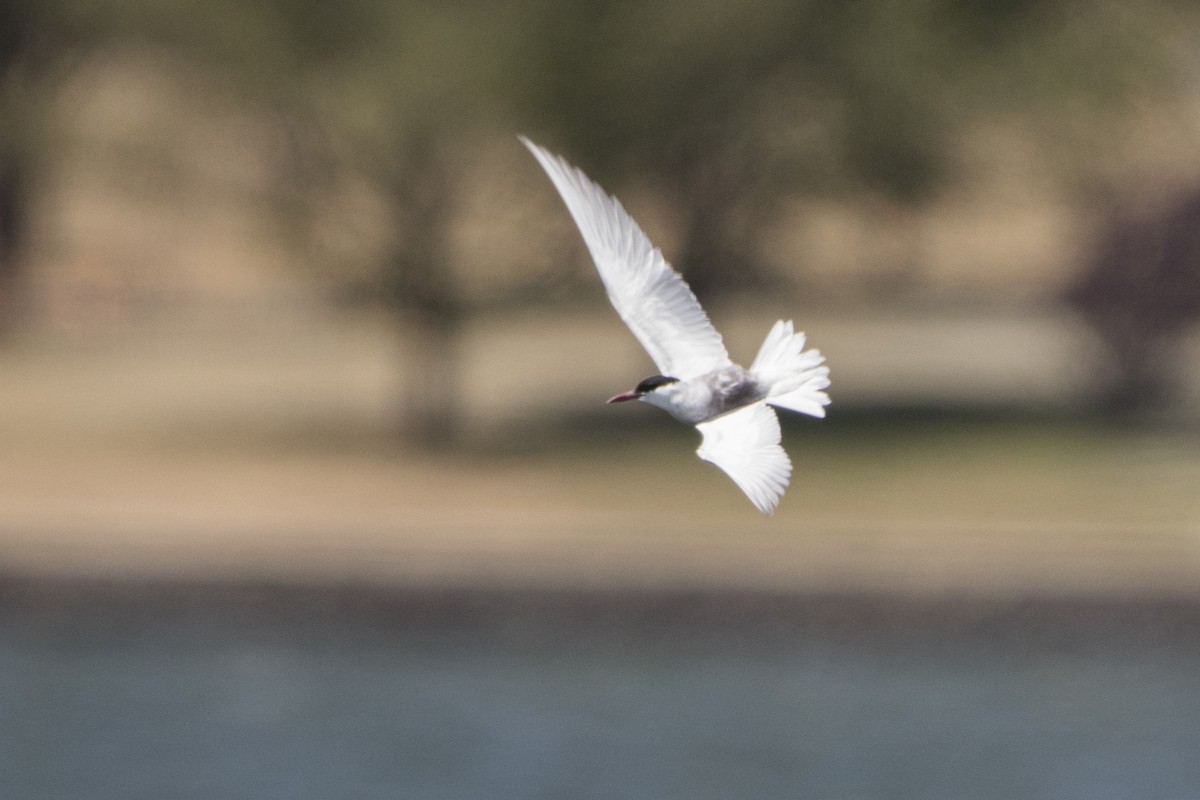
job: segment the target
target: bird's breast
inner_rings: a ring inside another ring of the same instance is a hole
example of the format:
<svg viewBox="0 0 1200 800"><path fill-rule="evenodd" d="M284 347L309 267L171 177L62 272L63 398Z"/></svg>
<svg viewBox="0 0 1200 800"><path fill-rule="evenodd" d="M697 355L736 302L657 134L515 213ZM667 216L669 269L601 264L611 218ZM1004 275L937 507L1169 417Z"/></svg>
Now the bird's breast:
<svg viewBox="0 0 1200 800"><path fill-rule="evenodd" d="M679 386L671 413L682 421L696 424L757 401L765 397L765 392L757 380L743 368L733 365L685 382Z"/></svg>

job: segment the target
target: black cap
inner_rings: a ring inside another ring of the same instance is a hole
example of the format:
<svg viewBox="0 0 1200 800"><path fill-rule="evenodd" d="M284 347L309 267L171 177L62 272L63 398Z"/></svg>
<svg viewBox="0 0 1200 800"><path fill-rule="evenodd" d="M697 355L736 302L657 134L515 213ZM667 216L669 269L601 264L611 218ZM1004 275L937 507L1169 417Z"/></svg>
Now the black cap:
<svg viewBox="0 0 1200 800"><path fill-rule="evenodd" d="M660 375L654 375L643 380L636 386L635 390L638 395L643 395L651 392L661 386L672 383L679 382L677 378Z"/></svg>

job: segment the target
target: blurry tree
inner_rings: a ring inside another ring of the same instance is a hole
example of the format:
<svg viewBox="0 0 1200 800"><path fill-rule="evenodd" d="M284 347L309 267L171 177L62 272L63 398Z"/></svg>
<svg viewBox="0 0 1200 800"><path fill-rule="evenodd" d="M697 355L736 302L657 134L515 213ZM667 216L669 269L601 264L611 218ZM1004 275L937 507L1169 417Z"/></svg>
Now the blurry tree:
<svg viewBox="0 0 1200 800"><path fill-rule="evenodd" d="M204 18L200 11L229 23L236 20L202 3L178 2L156 3L133 0L113 0L107 3L90 0L0 0L0 332L10 328L17 310L28 240L32 194L59 155L60 142L50 129L49 113L57 93L74 71L87 66L88 59L98 51L137 42L159 41L174 46L195 46L198 38L210 45L227 35L201 36L191 22Z"/></svg>
<svg viewBox="0 0 1200 800"><path fill-rule="evenodd" d="M1155 80L1162 49L1145 45L1161 15L1141 13L1168 0L1039 3L1032 0L744 0L597 0L588 4L533 0L435 2L431 0L258 0L0 0L0 25L15 14L19 24L0 27L0 68L7 88L32 8L86 43L144 43L167 48L228 79L279 123L287 153L280 158L279 199L298 235L310 237L319 260L318 222L351 186L364 186L383 203L389 232L364 269L332 263L331 276L383 304L397 317L417 366L402 416L409 435L434 443L452 440L457 422L457 340L464 321L482 308L534 297L546 274L528 270L503 293L471 294L462 281L473 265L452 264L450 234L479 145L526 132L583 164L612 191L633 177L661 196L677 212L681 250L674 260L705 300L719 292L768 284L770 276L757 261L759 236L786 197L807 194L878 196L888 208L907 209L933 198L955 173L956 141L970 124L986 116L1022 119L1057 142L1069 120L1094 121ZM6 241L19 243L22 224L15 216ZM14 139L36 149L38 137L24 134ZM3 141L0 155L25 152ZM21 175L7 181L20 193Z"/></svg>
<svg viewBox="0 0 1200 800"><path fill-rule="evenodd" d="M311 0L265 0L251 4L221 0L0 0L0 283L0 316L7 310L25 236L33 164L53 162L53 137L43 136L37 125L53 94L53 86L34 97L61 63L84 64L96 50L149 48L167 52L226 82L280 127L282 144L275 198L291 233L302 233L340 185L355 178L366 182L391 205L393 233L365 289L403 319L419 367L403 417L408 434L433 442L449 438L456 418L454 340L467 312L448 265L446 242L456 180L447 147L485 108L484 83L494 69L495 35L503 29L503 8L467 3L460 10L436 4L351 0L334 4ZM352 269L351 282L363 273Z"/></svg>
<svg viewBox="0 0 1200 800"><path fill-rule="evenodd" d="M1154 408L1168 397L1176 366L1172 345L1183 330L1200 320L1200 191L1195 190L1156 213L1114 215L1094 254L1067 293L1067 300L1084 314L1112 354L1115 372L1104 400L1104 410L1120 417Z"/></svg>
<svg viewBox="0 0 1200 800"><path fill-rule="evenodd" d="M11 322L25 225L23 205L26 159L23 153L25 137L14 129L22 115L18 112L19 98L10 96L19 91L19 72L26 53L25 39L29 34L30 24L17 16L23 12L14 5L0 5L0 330L4 330Z"/></svg>
<svg viewBox="0 0 1200 800"><path fill-rule="evenodd" d="M460 424L459 341L465 321L481 312L527 296L536 277L507 286L507 291L482 294L467 291L461 278L473 265L454 264L450 229L458 214L466 173L475 163L469 152L480 143L479 130L500 129L515 148L511 108L519 87L510 71L528 42L511 7L486 2L434 3L376 3L363 5L370 20L369 34L329 69L308 71L304 112L320 133L321 162L333 167L320 176L307 172L322 192L333 192L347 180L368 188L383 201L387 234L372 266L345 271L351 293L380 302L397 319L409 363L399 425L405 438L430 445L453 442ZM321 202L309 209L319 213Z"/></svg>
<svg viewBox="0 0 1200 800"><path fill-rule="evenodd" d="M75 48L72 32L57 23L56 16L34 0L0 0L0 334L11 328L17 308L29 220L28 193L43 154L39 145L44 133L42 115L55 80L62 72Z"/></svg>
<svg viewBox="0 0 1200 800"><path fill-rule="evenodd" d="M533 20L539 31L530 39L541 60L538 118L568 150L611 165L619 174L634 175L663 193L682 217L682 249L676 261L700 294L762 283L768 277L755 259L757 237L787 196L833 194L877 197L881 208L904 210L931 200L957 175L958 141L980 118L1013 119L1044 134L1043 142L1070 152L1097 129L1094 124L1143 94L1155 71L1162 73L1166 53L1156 45L1162 14L1143 14L1145 3L1042 3L1023 0L921 0L862 2L835 0L751 0L736 4L682 0L599 0L584 7L554 4Z"/></svg>

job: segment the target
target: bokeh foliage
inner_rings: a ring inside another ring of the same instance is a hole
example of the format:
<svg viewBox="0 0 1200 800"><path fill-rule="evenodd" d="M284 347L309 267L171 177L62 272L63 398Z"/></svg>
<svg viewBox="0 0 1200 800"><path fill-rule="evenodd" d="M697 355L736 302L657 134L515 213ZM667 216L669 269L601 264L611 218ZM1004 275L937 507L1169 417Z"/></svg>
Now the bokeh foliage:
<svg viewBox="0 0 1200 800"><path fill-rule="evenodd" d="M576 159L614 192L629 180L651 188L678 216L676 263L703 297L772 285L754 244L787 197L868 195L900 208L925 204L962 179L960 141L969 131L991 121L1019 128L1058 159L1064 181L1087 180L1106 152L1105 121L1134 112L1150 96L1170 93L1183 78L1193 8L1166 0L851 0L750 0L735 4L706 0L601 0L585 4L535 0L427 2L282 0L5 0L0 3L0 119L0 196L4 199L3 275L16 272L28 174L53 157L53 137L41 135L36 115L62 75L114 47L165 51L229 85L285 131L278 203L298 236L320 227L312 222L348 179L369 185L386 206L391 232L368 265L323 264L327 275L417 323L430 350L426 364L451 363L456 329L482 304L499 305L536 297L546 274L532 269L508 291L482 296L465 293L452 260L448 235L477 152L524 131ZM432 379L416 427L446 435L452 427L452 374Z"/></svg>

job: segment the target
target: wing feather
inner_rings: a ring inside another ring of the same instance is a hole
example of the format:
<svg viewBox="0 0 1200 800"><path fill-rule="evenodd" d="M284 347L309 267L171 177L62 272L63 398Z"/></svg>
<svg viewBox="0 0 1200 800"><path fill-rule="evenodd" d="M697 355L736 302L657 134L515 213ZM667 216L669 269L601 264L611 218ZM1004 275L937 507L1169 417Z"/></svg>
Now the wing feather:
<svg viewBox="0 0 1200 800"><path fill-rule="evenodd" d="M789 483L792 469L788 456L780 444L781 432L776 413L762 401L696 425L704 439L697 453L700 458L719 467L736 483L761 512L768 515L772 514Z"/></svg>
<svg viewBox="0 0 1200 800"><path fill-rule="evenodd" d="M578 226L614 308L653 360L661 374L685 380L731 363L719 333L714 328L683 278L675 272L617 200L592 181L580 170L524 137L519 137L550 177Z"/></svg>

